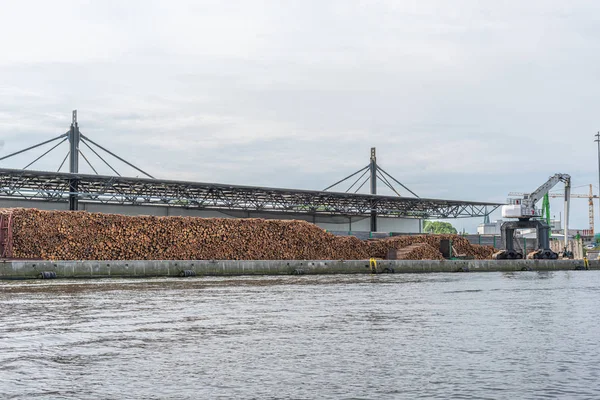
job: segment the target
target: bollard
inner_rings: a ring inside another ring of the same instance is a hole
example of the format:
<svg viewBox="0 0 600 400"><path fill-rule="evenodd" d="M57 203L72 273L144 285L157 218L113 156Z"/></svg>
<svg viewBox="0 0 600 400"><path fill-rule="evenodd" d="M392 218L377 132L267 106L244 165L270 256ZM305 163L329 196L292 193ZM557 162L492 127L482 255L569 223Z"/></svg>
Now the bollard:
<svg viewBox="0 0 600 400"><path fill-rule="evenodd" d="M369 266L371 274L376 274L377 272L377 262L375 258L370 258L369 262Z"/></svg>

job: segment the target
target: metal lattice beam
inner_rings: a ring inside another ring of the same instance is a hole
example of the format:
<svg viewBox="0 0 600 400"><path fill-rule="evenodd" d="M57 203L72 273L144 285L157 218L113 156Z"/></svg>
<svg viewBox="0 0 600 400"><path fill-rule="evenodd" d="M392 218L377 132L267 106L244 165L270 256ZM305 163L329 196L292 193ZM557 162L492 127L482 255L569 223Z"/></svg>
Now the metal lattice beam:
<svg viewBox="0 0 600 400"><path fill-rule="evenodd" d="M234 210L325 215L370 216L373 209L382 217L425 218L449 218L482 217L499 207L500 203L490 203L358 194L243 186L220 184L159 180L79 174L61 173L7 169L0 169L0 198L12 198L58 202L67 202L70 195L75 194L79 201L94 203L141 205L158 205L196 209ZM76 193L71 192L70 183L74 180L78 183Z"/></svg>

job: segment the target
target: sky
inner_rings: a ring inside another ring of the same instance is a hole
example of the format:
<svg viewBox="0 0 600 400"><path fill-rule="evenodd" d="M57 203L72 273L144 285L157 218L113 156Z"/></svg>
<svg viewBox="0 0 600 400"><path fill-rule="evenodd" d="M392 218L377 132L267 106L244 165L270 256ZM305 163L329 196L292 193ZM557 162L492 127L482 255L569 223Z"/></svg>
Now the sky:
<svg viewBox="0 0 600 400"><path fill-rule="evenodd" d="M600 3L593 1L476 1L472 0L366 1L260 1L64 1L0 1L0 156L67 132L73 108L78 110L80 132L158 178L320 190L368 164L370 148L376 146L378 164L421 197L496 202L505 202L509 191L531 192L556 172L571 174L575 193L588 193L590 183L598 193L598 151L593 135L600 129L597 98L600 91ZM55 171L68 150L66 142L30 168ZM573 199L571 227L585 229L588 225L587 199ZM1 167L22 168L51 146L0 162ZM473 233L482 218L450 221L458 228ZM101 174L111 172L89 151L86 155ZM558 216L563 207L560 199L551 200L552 214ZM121 173L132 176L140 174L115 161ZM80 172L93 172L82 161ZM596 200L596 225L600 222Z"/></svg>

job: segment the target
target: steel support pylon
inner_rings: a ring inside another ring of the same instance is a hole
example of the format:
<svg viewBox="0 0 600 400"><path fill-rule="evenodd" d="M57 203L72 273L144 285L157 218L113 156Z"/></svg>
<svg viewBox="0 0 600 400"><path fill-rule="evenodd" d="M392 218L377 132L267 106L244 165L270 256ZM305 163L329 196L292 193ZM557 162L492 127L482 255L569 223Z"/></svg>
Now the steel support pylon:
<svg viewBox="0 0 600 400"><path fill-rule="evenodd" d="M78 174L79 149L80 137L81 137L77 121L77 110L73 110L72 115L72 123L70 127L68 138L70 146L70 167L69 172L73 174ZM71 178L69 184L69 210L74 211L78 210L78 189L79 183L77 178Z"/></svg>
<svg viewBox="0 0 600 400"><path fill-rule="evenodd" d="M377 173L376 152L376 148L371 148L370 165L369 163L370 171L370 192L373 196L377 194ZM370 232L377 232L377 214L376 209L374 204L371 210L370 221Z"/></svg>

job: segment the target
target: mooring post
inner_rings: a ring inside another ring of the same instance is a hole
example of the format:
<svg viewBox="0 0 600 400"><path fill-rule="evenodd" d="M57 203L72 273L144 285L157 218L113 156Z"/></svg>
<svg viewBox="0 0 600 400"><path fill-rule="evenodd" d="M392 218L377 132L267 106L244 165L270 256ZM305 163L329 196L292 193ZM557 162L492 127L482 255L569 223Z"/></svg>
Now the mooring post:
<svg viewBox="0 0 600 400"><path fill-rule="evenodd" d="M371 194L376 196L377 192L377 177L376 172L377 174L376 153L376 148L371 148L370 165L370 178ZM371 232L377 232L377 214L374 203L371 210L370 224L370 228Z"/></svg>
<svg viewBox="0 0 600 400"><path fill-rule="evenodd" d="M78 158L79 152L80 134L77 119L77 110L73 110L72 115L72 122L69 133L70 153L70 168L69 172L72 174L78 174ZM69 183L69 210L74 211L78 210L78 179L74 178L70 178Z"/></svg>

